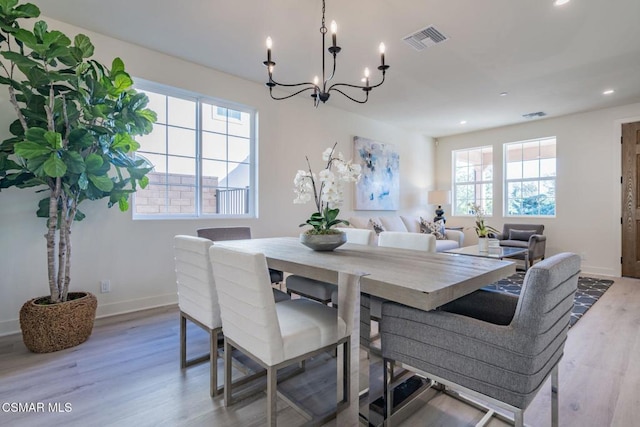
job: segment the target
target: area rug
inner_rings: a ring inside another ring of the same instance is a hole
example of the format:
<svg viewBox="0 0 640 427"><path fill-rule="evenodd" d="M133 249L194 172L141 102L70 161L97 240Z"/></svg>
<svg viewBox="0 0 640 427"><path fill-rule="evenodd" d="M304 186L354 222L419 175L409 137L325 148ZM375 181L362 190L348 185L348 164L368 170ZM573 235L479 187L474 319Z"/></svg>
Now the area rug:
<svg viewBox="0 0 640 427"><path fill-rule="evenodd" d="M574 301L574 306L572 310L570 322L570 327L574 325L587 311L609 288L614 282L611 280L607 280L588 277L579 277L578 282L578 286ZM495 283L498 291L519 295L520 294L525 272L519 272L509 277L501 280Z"/></svg>

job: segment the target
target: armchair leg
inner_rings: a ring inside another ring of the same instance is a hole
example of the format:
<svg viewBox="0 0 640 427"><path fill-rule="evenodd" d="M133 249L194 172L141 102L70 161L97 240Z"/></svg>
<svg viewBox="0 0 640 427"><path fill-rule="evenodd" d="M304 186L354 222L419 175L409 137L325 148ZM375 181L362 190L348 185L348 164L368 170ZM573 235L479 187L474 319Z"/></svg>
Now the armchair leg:
<svg viewBox="0 0 640 427"><path fill-rule="evenodd" d="M269 427L276 427L277 423L277 389L276 391L277 383L277 369L274 367L267 367L267 418Z"/></svg>
<svg viewBox="0 0 640 427"><path fill-rule="evenodd" d="M185 369L187 364L186 361L186 319L181 311L180 316L180 368Z"/></svg>

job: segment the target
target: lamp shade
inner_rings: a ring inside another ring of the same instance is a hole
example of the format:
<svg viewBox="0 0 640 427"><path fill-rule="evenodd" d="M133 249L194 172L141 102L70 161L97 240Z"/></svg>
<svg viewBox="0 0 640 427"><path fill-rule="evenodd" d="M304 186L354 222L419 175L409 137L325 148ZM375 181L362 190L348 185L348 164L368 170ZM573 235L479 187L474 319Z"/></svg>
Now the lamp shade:
<svg viewBox="0 0 640 427"><path fill-rule="evenodd" d="M428 192L428 203L435 205L446 205L451 203L451 196L450 191L446 190L434 190Z"/></svg>

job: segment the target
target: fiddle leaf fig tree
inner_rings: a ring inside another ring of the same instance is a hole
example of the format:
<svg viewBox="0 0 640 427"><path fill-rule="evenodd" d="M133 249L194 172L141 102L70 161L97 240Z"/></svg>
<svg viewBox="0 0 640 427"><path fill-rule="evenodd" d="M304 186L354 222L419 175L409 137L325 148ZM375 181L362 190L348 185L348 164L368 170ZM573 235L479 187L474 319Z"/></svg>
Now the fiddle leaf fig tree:
<svg viewBox="0 0 640 427"><path fill-rule="evenodd" d="M147 173L153 168L146 160L134 158L139 145L133 137L150 133L157 114L147 108L148 97L132 88L133 82L119 58L114 59L110 68L93 59L94 47L87 36L79 34L72 40L60 31L50 30L44 21L35 22L32 30L21 27L20 22L40 16L40 10L33 4L18 4L18 0L0 0L0 84L6 87L9 101L18 118L7 129L12 136L0 143L0 190L11 187L25 188L34 187L47 195L38 204L37 216L48 218L46 237L50 304L66 301L70 282L71 230L73 222L85 218L78 206L84 201L107 198L109 207L117 204L122 211L127 211L129 195L148 184Z"/></svg>

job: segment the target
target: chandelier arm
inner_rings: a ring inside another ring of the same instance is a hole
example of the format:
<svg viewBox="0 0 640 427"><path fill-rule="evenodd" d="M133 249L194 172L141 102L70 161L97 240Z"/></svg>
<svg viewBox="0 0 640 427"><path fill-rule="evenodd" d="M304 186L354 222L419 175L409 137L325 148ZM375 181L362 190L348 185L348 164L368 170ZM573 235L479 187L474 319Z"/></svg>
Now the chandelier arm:
<svg viewBox="0 0 640 427"><path fill-rule="evenodd" d="M284 100L290 98L306 91L314 89L313 85L312 87L307 87L287 96L282 97L278 97L274 96L272 92L272 88L270 88L270 95L272 99L277 100ZM297 86L295 85L287 85L290 86Z"/></svg>
<svg viewBox="0 0 640 427"><path fill-rule="evenodd" d="M272 83L276 85L277 86L290 87L294 87L308 85L312 87L312 88L317 86L314 83L310 82L305 82L294 84L290 84L280 83L276 81L275 81L271 76L268 83Z"/></svg>
<svg viewBox="0 0 640 427"><path fill-rule="evenodd" d="M335 74L336 68L336 54L333 54L333 63L332 72L330 76L324 81L324 85L326 88L326 84L331 80L332 80ZM324 71L324 66L323 69ZM324 56L324 53L323 54Z"/></svg>
<svg viewBox="0 0 640 427"><path fill-rule="evenodd" d="M384 83L385 79L385 74L384 72L382 78L381 82L375 85L364 86L345 83L335 83L331 85L327 92L329 92L332 90L337 90L336 87L341 86L349 87L359 89L365 90L367 91L380 86Z"/></svg>
<svg viewBox="0 0 640 427"><path fill-rule="evenodd" d="M364 100L363 101L355 99L339 89L335 89L333 86L337 86L333 84L332 88L330 90L332 89L341 94L352 101L357 103L362 104L366 103L368 101L368 97L369 93L367 92L366 91L366 96Z"/></svg>

